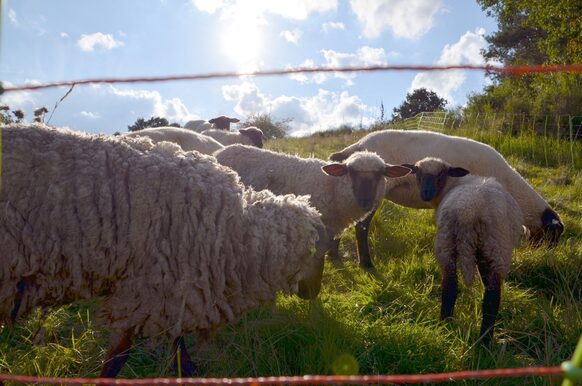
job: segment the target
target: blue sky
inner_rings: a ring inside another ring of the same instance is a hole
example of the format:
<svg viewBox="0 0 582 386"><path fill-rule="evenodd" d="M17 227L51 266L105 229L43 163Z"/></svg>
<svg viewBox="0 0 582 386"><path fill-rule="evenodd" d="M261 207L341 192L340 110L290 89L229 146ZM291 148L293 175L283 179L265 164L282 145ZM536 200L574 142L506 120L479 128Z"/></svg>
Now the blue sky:
<svg viewBox="0 0 582 386"><path fill-rule="evenodd" d="M0 60L0 80L9 86L86 78L156 76L320 66L464 64L484 64L479 50L487 46L483 36L496 30L495 20L488 18L473 0L177 0L4 0L2 4ZM291 118L292 135L300 135L337 127L342 124L366 125L378 118L381 101L388 116L413 88L428 87L449 100L451 106L465 104L468 93L481 91L486 81L481 72L450 71L437 73L385 72L350 74L324 74L156 83L79 86L56 108L50 124L96 133L123 131L139 117L161 116L182 124L191 119L207 119L224 114L244 119L251 114L268 113L276 120ZM26 111L29 121L35 108L45 106L51 110L68 89L62 88L34 92L8 93L0 97L0 102Z"/></svg>

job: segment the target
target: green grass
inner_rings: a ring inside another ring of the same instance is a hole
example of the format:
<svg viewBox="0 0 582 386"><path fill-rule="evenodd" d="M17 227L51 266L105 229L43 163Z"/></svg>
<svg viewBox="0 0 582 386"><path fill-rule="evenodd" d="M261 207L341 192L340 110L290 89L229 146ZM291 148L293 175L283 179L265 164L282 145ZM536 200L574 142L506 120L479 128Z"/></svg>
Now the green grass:
<svg viewBox="0 0 582 386"><path fill-rule="evenodd" d="M380 278L362 272L354 261L355 239L352 228L344 233L340 251L344 259L343 267L335 267L326 262L323 290L317 301L306 302L294 297L279 297L276 304L270 304L246 315L235 325L223 327L206 345L198 346L194 336L187 337L188 348L204 377L266 376L315 374L399 374L530 366L554 366L569 358L582 331L582 176L582 145L524 135L516 137L505 134L466 130L454 132L487 142L501 152L559 212L567 228L558 247L552 250L522 247L515 252L512 270L503 289L501 308L496 329L497 341L490 349L477 344L481 315L482 286L478 283L469 289L462 285L453 320L444 324L438 320L440 303L440 275L433 256L434 220L432 211L407 209L385 201L371 225L371 245ZM98 376L108 341L108 332L91 322L97 301L69 306L44 315L39 312L16 327L4 326L0 333L0 372L29 375L94 377ZM171 376L168 340L138 340L122 375L129 378ZM305 156L313 155L324 158L365 134L361 132L337 137L291 138L268 142L267 148ZM466 385L539 385L557 383L556 378L528 377L523 379L467 381Z"/></svg>

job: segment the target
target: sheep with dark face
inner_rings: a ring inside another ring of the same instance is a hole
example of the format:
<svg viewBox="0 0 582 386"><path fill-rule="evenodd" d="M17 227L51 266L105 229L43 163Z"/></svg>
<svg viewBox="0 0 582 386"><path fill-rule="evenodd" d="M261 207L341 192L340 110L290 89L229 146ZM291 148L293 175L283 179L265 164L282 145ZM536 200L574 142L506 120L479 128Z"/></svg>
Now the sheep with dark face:
<svg viewBox="0 0 582 386"><path fill-rule="evenodd" d="M545 239L550 246L555 246L564 230L564 226L558 214L551 207L516 170L512 168L500 153L490 146L472 139L419 130L384 130L370 133L357 142L330 156L331 160L342 161L355 152L365 150L375 152L387 162L393 164L414 163L425 157L438 157L452 164L468 169L475 175L495 177L500 184L511 194L518 203L524 216L524 225L529 229L533 245L541 245ZM428 204L420 198L413 177L409 177L387 181L385 198L401 205L414 208L427 208ZM374 213L370 215L356 225L356 232L359 255L362 266L373 266L368 246L368 231Z"/></svg>
<svg viewBox="0 0 582 386"><path fill-rule="evenodd" d="M236 118L227 117L227 116L222 115L217 117L216 117L207 121L211 124L213 124L216 129L223 130L230 130L230 123L236 123L240 122L240 120Z"/></svg>
<svg viewBox="0 0 582 386"><path fill-rule="evenodd" d="M437 209L436 218L437 227L435 245L435 253L442 275L441 319L452 317L458 290L456 269L459 268L466 284L471 285L477 268L485 288L485 292L482 305L482 321L480 334L486 343L491 340L501 297L501 286L508 274L511 263L513 250L519 243L524 230L522 213L515 199L492 177L473 176L464 168L452 166L438 158L425 158L413 165L407 164L402 165L410 168L415 176L421 199Z"/></svg>
<svg viewBox="0 0 582 386"><path fill-rule="evenodd" d="M386 177L390 179L407 175L410 171L408 168L386 164L377 154L369 152L359 152L352 154L344 163L331 163L315 158L307 159L243 145L232 145L213 153L218 162L235 170L240 176L243 183L256 189L268 189L277 194L291 193L311 196L310 201L322 213L322 220L330 235L337 238L330 252L330 258L335 262L339 262L338 251L339 237L346 227L365 216L369 212L375 208L384 196L385 182Z"/></svg>

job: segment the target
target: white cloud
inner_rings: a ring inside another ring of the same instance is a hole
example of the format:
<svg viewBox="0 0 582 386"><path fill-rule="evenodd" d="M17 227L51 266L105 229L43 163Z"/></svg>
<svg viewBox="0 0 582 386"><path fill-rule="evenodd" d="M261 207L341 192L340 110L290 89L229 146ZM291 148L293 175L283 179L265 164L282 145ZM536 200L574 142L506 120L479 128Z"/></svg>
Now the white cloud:
<svg viewBox="0 0 582 386"><path fill-rule="evenodd" d="M60 35L60 37L64 38L68 38L69 36L69 34L65 32L61 32Z"/></svg>
<svg viewBox="0 0 582 386"><path fill-rule="evenodd" d="M19 24L16 13L14 10L15 9L9 9L8 13L8 17L10 21L13 26L18 26Z"/></svg>
<svg viewBox="0 0 582 386"><path fill-rule="evenodd" d="M119 47L124 45L124 43L115 39L111 34L105 34L98 32L90 35L83 34L77 43L81 50L87 52L92 52L97 47L102 47L103 49L110 50L114 48Z"/></svg>
<svg viewBox="0 0 582 386"><path fill-rule="evenodd" d="M438 65L460 65L464 64L475 65L485 65L485 60L479 51L486 47L487 43L484 37L485 31L483 28L478 28L474 32L468 31L454 44L447 44L443 49L439 58L436 63ZM451 70L447 71L442 71L422 72L417 74L413 80L410 90L424 87L435 92L446 99L450 102L454 102L452 94L460 88L467 78L466 71L462 70Z"/></svg>
<svg viewBox="0 0 582 386"><path fill-rule="evenodd" d="M295 30L286 30L281 32L280 34L283 38L289 42L294 44L298 44L299 41L303 34L302 30L297 29L293 29Z"/></svg>
<svg viewBox="0 0 582 386"><path fill-rule="evenodd" d="M255 83L246 81L239 84L223 86L222 90L225 100L235 102L234 111L243 116L260 113L270 114L275 119L293 118L289 124L291 128L291 135L303 135L338 127L343 124L348 124L356 126L362 124L367 125L373 121L372 110L356 96L350 95L347 91L337 92L319 89L317 95L306 97L298 97L283 95L274 98L264 94Z"/></svg>
<svg viewBox="0 0 582 386"><path fill-rule="evenodd" d="M97 113L89 112L85 111L81 111L80 114L80 115L89 119L97 119L101 118L101 115Z"/></svg>
<svg viewBox="0 0 582 386"><path fill-rule="evenodd" d="M195 7L201 11L213 14L219 11L221 18L243 18L246 20L264 20L267 13L276 14L288 19L299 20L304 20L313 12L323 13L337 9L337 0L321 0L317 1L307 0L296 0L292 1L284 0L268 0L270 1L258 0L192 0Z"/></svg>
<svg viewBox="0 0 582 386"><path fill-rule="evenodd" d="M363 35L367 38L378 38L384 30L389 29L397 37L412 39L418 38L428 32L433 27L433 19L435 15L442 7L442 0L350 0L351 8L357 17L363 28Z"/></svg>
<svg viewBox="0 0 582 386"><path fill-rule="evenodd" d="M383 48L377 48L366 46L362 46L354 53L339 52L332 50L322 50L320 51L326 61L321 66L334 68L351 67L366 67L380 65L385 65L387 62L387 57L397 55L392 52L386 53ZM291 78L303 83L313 82L319 84L324 82L328 76L326 73L318 73L309 78L306 74L296 74L290 75ZM333 76L340 78L345 80L347 85L352 85L356 74L345 72L334 72ZM313 60L307 59L298 67L315 68L316 66Z"/></svg>
<svg viewBox="0 0 582 386"><path fill-rule="evenodd" d="M332 30L345 30L345 24L341 22L336 22L330 21L332 22L327 22L322 24L322 30L327 33L331 31Z"/></svg>
<svg viewBox="0 0 582 386"><path fill-rule="evenodd" d="M22 91L20 92L11 92L3 93L0 97L0 103L4 104L9 106L11 110L21 109L25 111L29 110L32 111L31 107L35 105L35 100L33 97L31 92ZM7 81L3 81L3 86L8 87L13 87L16 86L12 83ZM32 84L30 83L24 82L27 84Z"/></svg>

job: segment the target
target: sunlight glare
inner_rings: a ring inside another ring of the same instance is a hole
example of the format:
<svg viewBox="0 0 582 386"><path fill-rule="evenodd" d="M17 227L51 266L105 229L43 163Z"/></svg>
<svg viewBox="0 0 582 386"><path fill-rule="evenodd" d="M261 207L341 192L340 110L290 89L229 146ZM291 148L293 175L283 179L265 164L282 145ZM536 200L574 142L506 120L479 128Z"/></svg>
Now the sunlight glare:
<svg viewBox="0 0 582 386"><path fill-rule="evenodd" d="M251 71L256 70L257 64L261 47L261 41L256 24L240 21L242 22L235 22L225 27L222 36L222 46L225 53L237 66L237 69L243 71Z"/></svg>

